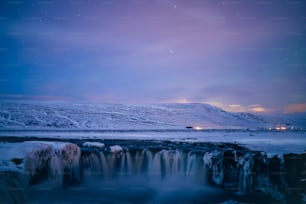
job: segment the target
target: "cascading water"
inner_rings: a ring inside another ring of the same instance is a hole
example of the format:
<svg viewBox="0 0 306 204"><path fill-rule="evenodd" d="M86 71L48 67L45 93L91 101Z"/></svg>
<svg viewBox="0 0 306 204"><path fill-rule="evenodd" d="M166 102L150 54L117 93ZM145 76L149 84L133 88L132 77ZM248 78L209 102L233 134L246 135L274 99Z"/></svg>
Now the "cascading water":
<svg viewBox="0 0 306 204"><path fill-rule="evenodd" d="M219 193L222 191L210 188L206 181L205 164L203 158L204 152L190 151L182 151L175 149L148 149L148 148L117 151L113 152L105 150L99 150L92 148L82 148L82 154L80 159L80 163L83 174L83 183L92 195L94 190L105 198L110 198L118 202L124 201L129 203L166 202L190 201L191 198L196 199L200 199L198 203L201 203L201 199L205 198L203 195L208 194Z"/></svg>
<svg viewBox="0 0 306 204"><path fill-rule="evenodd" d="M102 178L111 179L123 176L145 176L148 180L157 179L162 180L171 177L180 177L180 179L193 178L198 181L201 180L204 184L205 166L203 160L203 153L189 152L184 152L177 150L166 150L154 151L147 149L130 152L131 151L122 151L113 153L101 151L101 152L85 150L81 157L81 167L86 175L98 175L104 177Z"/></svg>

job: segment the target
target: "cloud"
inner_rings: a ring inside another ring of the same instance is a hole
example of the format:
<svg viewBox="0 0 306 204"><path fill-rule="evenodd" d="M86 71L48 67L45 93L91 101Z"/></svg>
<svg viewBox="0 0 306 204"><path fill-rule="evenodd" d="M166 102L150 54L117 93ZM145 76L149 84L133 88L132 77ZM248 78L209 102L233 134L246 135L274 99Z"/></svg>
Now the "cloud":
<svg viewBox="0 0 306 204"><path fill-rule="evenodd" d="M265 114L273 112L273 110L271 109L269 109L259 104L248 105L236 104L224 104L219 102L213 101L208 101L210 102L205 102L207 103L218 107L224 110L231 112L246 112L257 113L261 113Z"/></svg>
<svg viewBox="0 0 306 204"><path fill-rule="evenodd" d="M191 101L185 98L179 98L174 102L179 103L191 103Z"/></svg>
<svg viewBox="0 0 306 204"><path fill-rule="evenodd" d="M250 112L259 113L267 113L271 111L272 110L269 110L266 108L262 106L258 105L253 105L249 107Z"/></svg>
<svg viewBox="0 0 306 204"><path fill-rule="evenodd" d="M235 12L229 4L222 5L219 1L175 1L176 8L171 0L160 0L136 3L122 2L113 2L106 4L87 3L77 17L73 6L63 7L61 1L55 0L53 6L40 8L51 14L41 18L33 18L41 15L40 10L33 8L25 13L23 20L9 16L9 20L4 25L0 37L5 44L1 47L8 50L1 67L0 73L3 77L1 91L6 93L48 95L62 95L91 101L112 102L152 102L159 101L188 102L219 101L223 103L218 106L230 111L244 111L264 113L271 111L267 107L283 110L285 105L304 102L304 81L303 57L298 51L298 44L303 45L303 41L293 36L288 36L288 32L295 33L303 38L305 31L301 21L295 20L301 16L300 9L288 14L286 4L273 9L265 9L250 2L235 4ZM277 18L279 13L287 14L289 19L284 20ZM18 69L10 64L23 64L25 69ZM297 55L290 62L290 56L296 51ZM33 78L38 78L38 82L28 81ZM289 62L282 60L289 55ZM286 65L294 61L294 66ZM257 103L265 105L248 105Z"/></svg>
<svg viewBox="0 0 306 204"><path fill-rule="evenodd" d="M71 97L60 95L33 95L15 94L0 94L0 100L22 100L39 101L73 101L77 99Z"/></svg>
<svg viewBox="0 0 306 204"><path fill-rule="evenodd" d="M302 112L306 112L306 103L301 103L299 104L291 104L285 107L284 112L285 113L295 113Z"/></svg>

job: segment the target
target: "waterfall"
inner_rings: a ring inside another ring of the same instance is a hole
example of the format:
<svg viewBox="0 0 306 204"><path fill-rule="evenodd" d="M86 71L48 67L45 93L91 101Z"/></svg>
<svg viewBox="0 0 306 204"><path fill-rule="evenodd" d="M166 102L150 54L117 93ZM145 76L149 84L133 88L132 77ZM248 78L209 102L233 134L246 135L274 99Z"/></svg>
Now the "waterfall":
<svg viewBox="0 0 306 204"><path fill-rule="evenodd" d="M306 178L304 174L306 165L306 154L285 154L283 160L277 156L270 158L263 152L253 151L236 146L203 144L199 146L191 144L178 145L173 143L155 144L150 143L142 146L138 144L121 142L127 146L113 145L114 141L107 141L114 146L91 143L79 147L75 144L43 142L31 145L35 147L20 160L25 162L18 167L4 166L0 167L0 199L12 203L20 203L27 200L30 191L38 197L39 202L44 192L39 190L40 183L54 194L54 202L64 197L69 201L72 195L78 201L78 191L93 195L82 199L100 203L107 202L112 199L122 202L127 198L132 202L138 199L144 199L139 203L157 203L161 201L178 202L181 198L188 202L191 197L195 203L202 203L207 198L217 202L223 200L212 193L212 184L226 190L225 197L228 192L238 195L245 196L260 192L278 201L289 201L293 203L300 200L298 193L303 192ZM10 161L4 161L3 165ZM60 188L64 186L69 188ZM78 185L74 185L77 181Z"/></svg>
<svg viewBox="0 0 306 204"><path fill-rule="evenodd" d="M102 151L98 153L95 151L83 153L81 157L81 168L88 174L96 175L100 174L103 178L110 179L121 177L134 176L144 176L148 181L161 180L159 181L172 177L179 177L182 179L191 178L198 181L204 182L205 174L205 166L202 158L203 154L192 152L185 152L177 150L167 150L165 149L157 151L146 149L129 152L128 150L122 151Z"/></svg>

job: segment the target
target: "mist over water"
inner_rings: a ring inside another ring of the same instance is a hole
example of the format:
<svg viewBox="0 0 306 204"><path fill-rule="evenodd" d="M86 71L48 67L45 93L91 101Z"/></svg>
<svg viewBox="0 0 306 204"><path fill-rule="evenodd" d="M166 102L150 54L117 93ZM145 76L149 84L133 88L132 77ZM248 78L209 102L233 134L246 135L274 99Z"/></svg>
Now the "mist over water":
<svg viewBox="0 0 306 204"><path fill-rule="evenodd" d="M57 202L78 203L193 203L222 202L229 196L224 191L209 186L206 180L205 167L203 160L203 156L199 153L189 152L185 152L174 150L162 150L156 152L144 149L132 152L121 152L111 153L84 151L81 157L82 181L79 185L72 185L61 188L46 188L47 184L39 185L32 188L32 197L31 202L36 202L53 203Z"/></svg>

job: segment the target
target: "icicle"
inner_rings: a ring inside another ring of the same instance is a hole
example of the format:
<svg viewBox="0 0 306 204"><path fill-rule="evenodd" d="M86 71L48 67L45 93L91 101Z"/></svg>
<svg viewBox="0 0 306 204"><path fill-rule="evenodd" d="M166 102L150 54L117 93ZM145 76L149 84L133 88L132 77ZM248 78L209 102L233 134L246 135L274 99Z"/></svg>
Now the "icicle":
<svg viewBox="0 0 306 204"><path fill-rule="evenodd" d="M30 179L30 184L34 184L39 182L41 180L47 178L46 170L50 167L48 162L53 153L53 147L47 144L40 144L38 148L33 150L28 154L26 155L25 160L25 170L27 174L28 172Z"/></svg>
<svg viewBox="0 0 306 204"><path fill-rule="evenodd" d="M206 166L211 170L211 180L216 184L220 186L223 184L224 177L223 160L223 152L215 151L213 152L207 152L203 157L203 161Z"/></svg>
<svg viewBox="0 0 306 204"><path fill-rule="evenodd" d="M254 164L253 155L251 154L246 154L240 161L239 179L238 181L239 187L239 191L243 193L247 193L252 191L254 182L253 179L253 174Z"/></svg>
<svg viewBox="0 0 306 204"><path fill-rule="evenodd" d="M63 180L64 184L66 182L70 183L71 182L76 182L80 181L80 172L79 164L80 156L81 154L80 149L77 145L69 143L68 143L61 146L56 146L55 154L56 154L60 157L63 164L64 174Z"/></svg>
<svg viewBox="0 0 306 204"><path fill-rule="evenodd" d="M60 159L57 155L53 155L51 158L50 163L50 174L49 176L52 182L53 182L57 185L61 185L63 179L63 175L64 169L62 162Z"/></svg>

